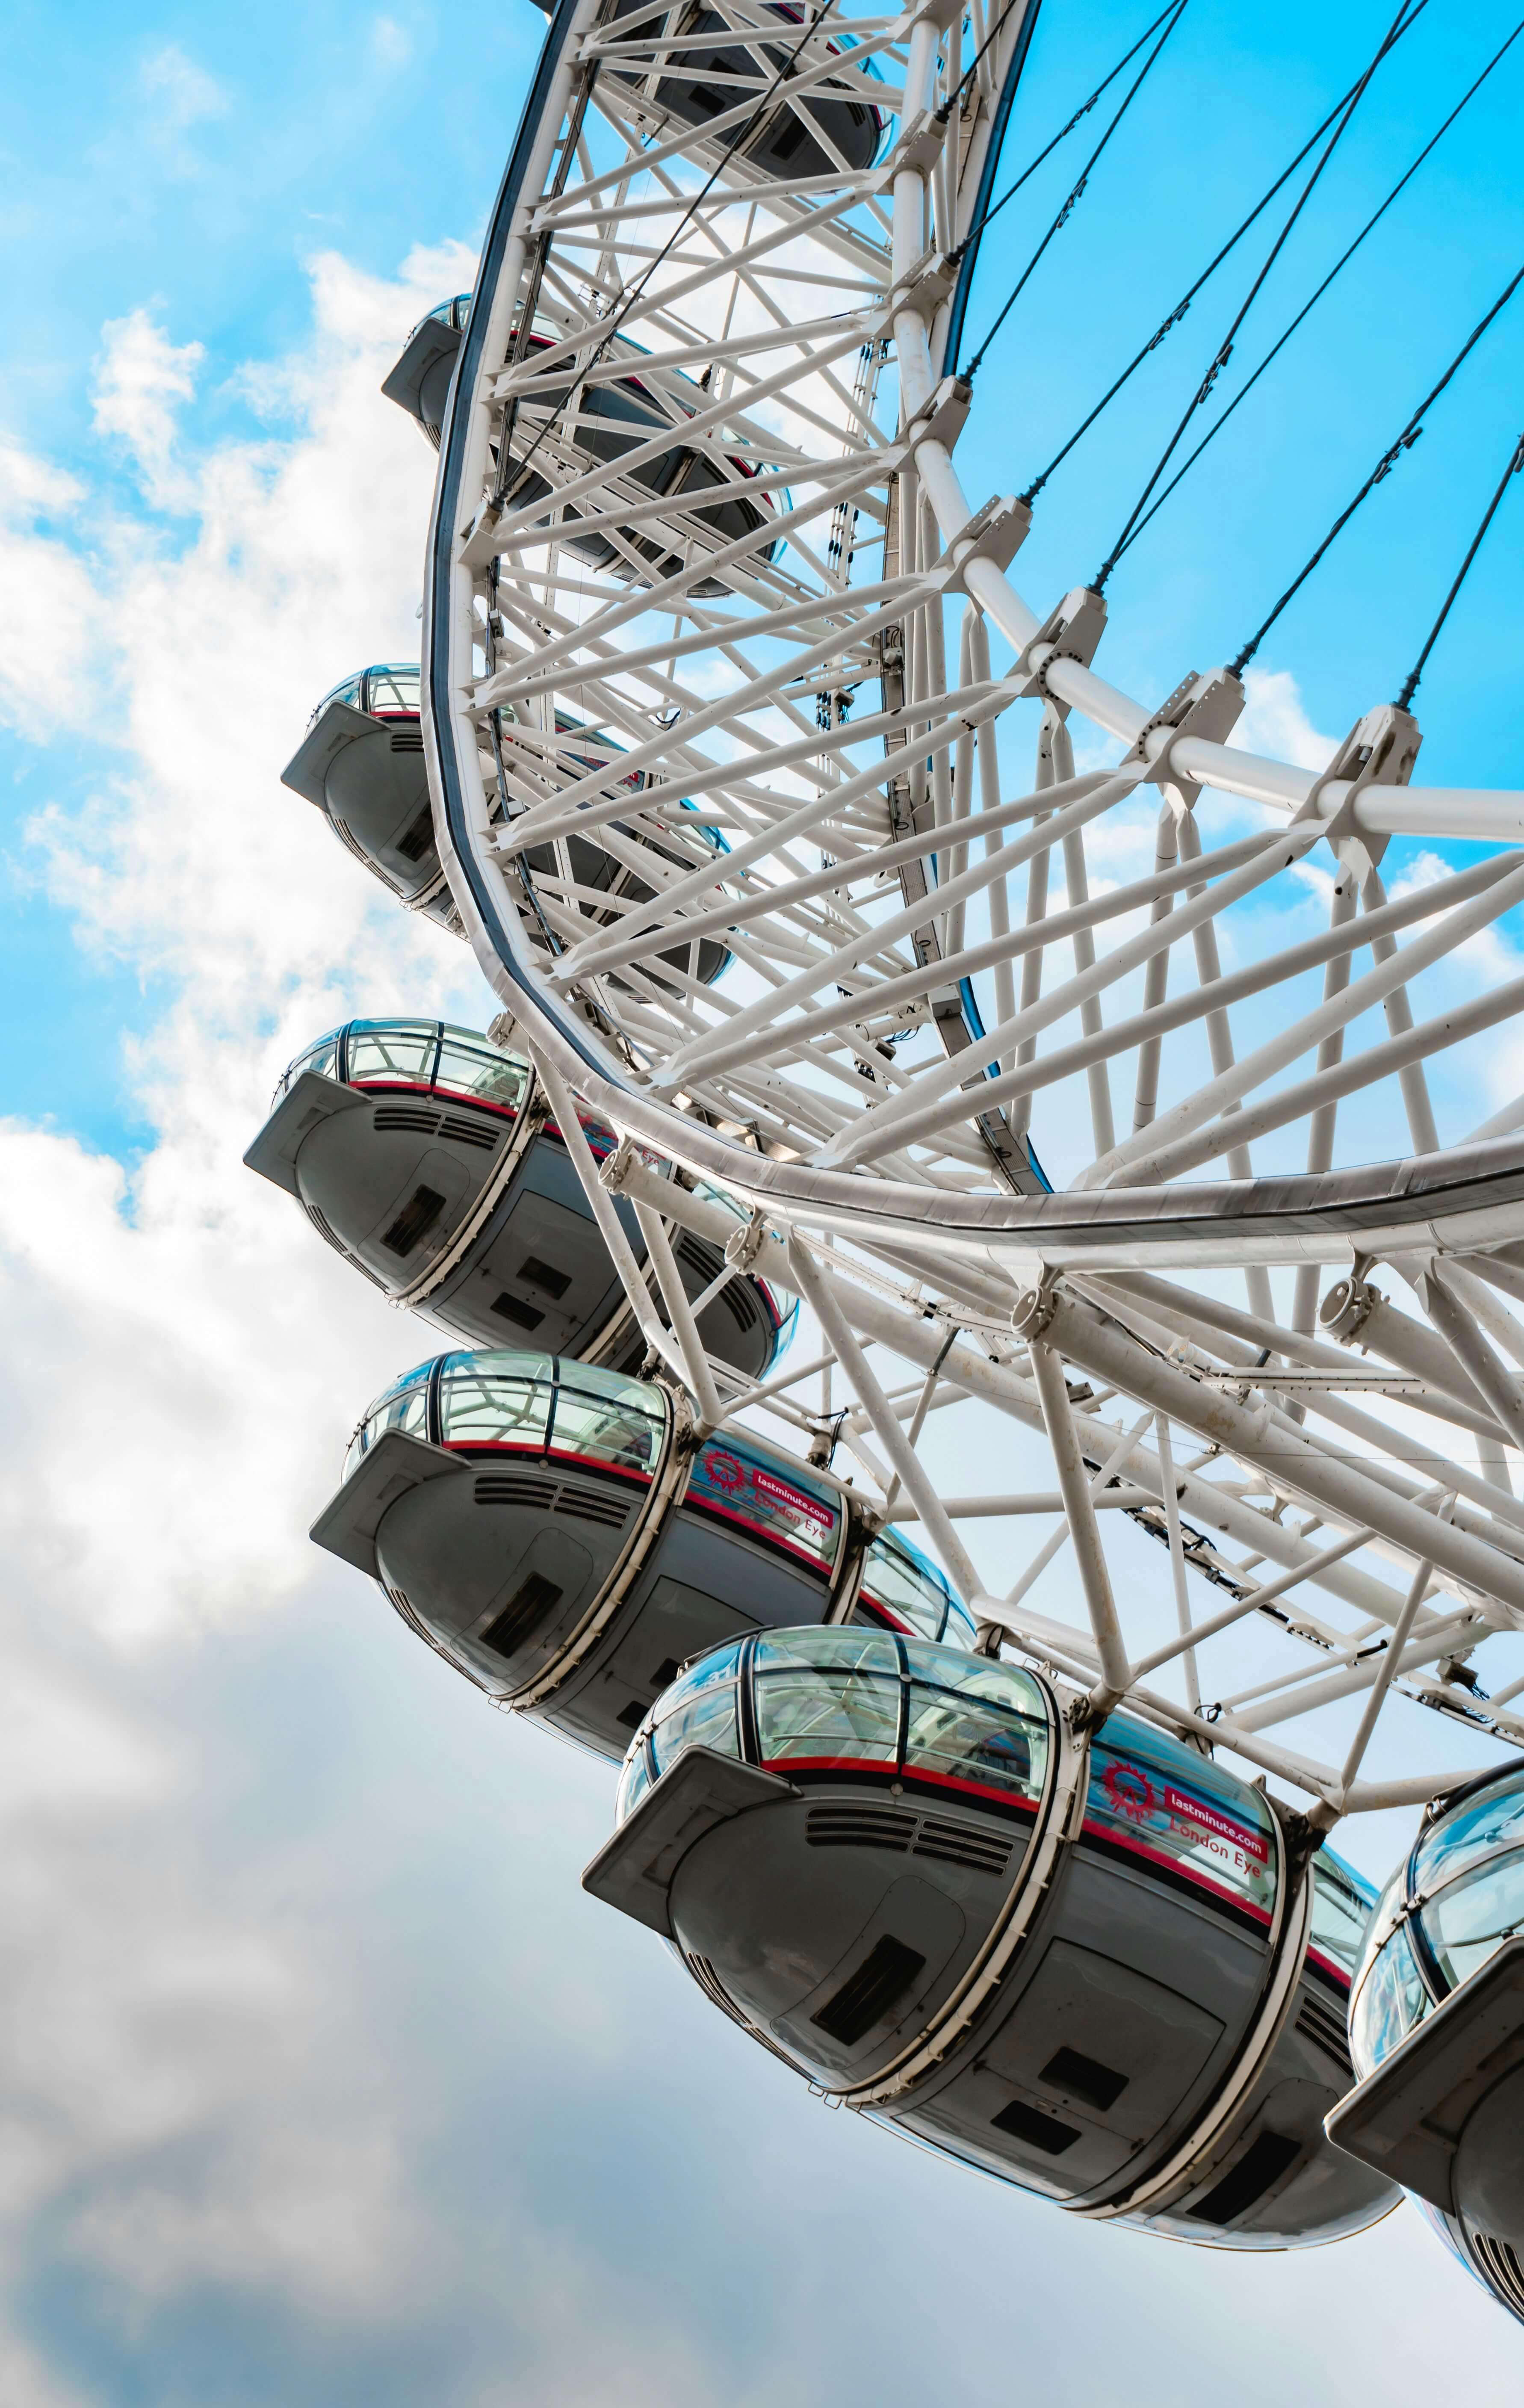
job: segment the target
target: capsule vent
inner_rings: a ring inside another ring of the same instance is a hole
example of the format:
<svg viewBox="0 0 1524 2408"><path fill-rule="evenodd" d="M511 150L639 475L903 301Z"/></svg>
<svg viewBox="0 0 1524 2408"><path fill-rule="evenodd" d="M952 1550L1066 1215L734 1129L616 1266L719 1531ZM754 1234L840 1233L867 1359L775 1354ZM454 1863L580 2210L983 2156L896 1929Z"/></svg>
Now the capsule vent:
<svg viewBox="0 0 1524 2408"><path fill-rule="evenodd" d="M326 1242L337 1251L348 1257L349 1250L338 1237L321 1209L309 1201L305 1208L310 1221Z"/></svg>
<svg viewBox="0 0 1524 2408"><path fill-rule="evenodd" d="M1345 2021L1338 2010L1311 1993L1304 1997L1296 2017L1295 2029L1331 2058L1344 2075L1352 2077L1354 2069L1350 2056Z"/></svg>
<svg viewBox="0 0 1524 2408"><path fill-rule="evenodd" d="M479 1474L475 1484L474 1498L478 1506L506 1505L545 1511L553 1509L558 1493L558 1484L553 1479L532 1473L495 1470Z"/></svg>
<svg viewBox="0 0 1524 2408"><path fill-rule="evenodd" d="M1227 2226L1249 2212L1301 2155L1301 2143L1268 2129L1261 2131L1205 2197L1185 2211L1190 2220Z"/></svg>
<svg viewBox="0 0 1524 2408"><path fill-rule="evenodd" d="M1511 2243L1474 2231L1468 2236L1474 2259L1502 2300L1517 2314L1524 2316L1524 2267Z"/></svg>
<svg viewBox="0 0 1524 2408"><path fill-rule="evenodd" d="M389 1103L376 1106L373 1111L373 1128L376 1133L397 1132L431 1136L437 1134L440 1126L441 1114L425 1107L405 1103Z"/></svg>
<svg viewBox="0 0 1524 2408"><path fill-rule="evenodd" d="M962 1824L929 1816L923 1816L912 1853L989 1873L1003 1874L1009 1866L1012 1843Z"/></svg>
<svg viewBox="0 0 1524 2408"><path fill-rule="evenodd" d="M870 1847L907 1853L915 1829L914 1813L870 1805L817 1805L809 1810L806 1821L806 1842L812 1847L841 1846Z"/></svg>
<svg viewBox="0 0 1524 2408"><path fill-rule="evenodd" d="M424 740L420 731L395 730L391 734L390 748L393 753L421 753L424 749ZM430 833L433 825L430 821Z"/></svg>
<svg viewBox="0 0 1524 2408"><path fill-rule="evenodd" d="M441 1132L448 1140L491 1151L498 1144L499 1132L496 1127L483 1125L458 1115L446 1114L440 1124Z"/></svg>
<svg viewBox="0 0 1524 2408"><path fill-rule="evenodd" d="M591 1494L581 1490L563 1490L557 1498L554 1510L559 1515L578 1519L605 1527L623 1528L629 1516L630 1507L622 1498Z"/></svg>

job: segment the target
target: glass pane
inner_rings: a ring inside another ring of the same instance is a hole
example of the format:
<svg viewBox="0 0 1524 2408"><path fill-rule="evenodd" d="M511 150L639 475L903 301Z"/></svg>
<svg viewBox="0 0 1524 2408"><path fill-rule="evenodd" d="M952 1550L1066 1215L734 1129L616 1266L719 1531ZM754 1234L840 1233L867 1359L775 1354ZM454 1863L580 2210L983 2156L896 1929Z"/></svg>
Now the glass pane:
<svg viewBox="0 0 1524 2408"><path fill-rule="evenodd" d="M430 1022L372 1022L352 1023L349 1038L349 1076L351 1083L393 1080L412 1084L428 1084L432 1072L439 1025Z"/></svg>
<svg viewBox="0 0 1524 2408"><path fill-rule="evenodd" d="M1045 1725L976 1699L968 1699L913 1682L905 1763L907 1772L919 1771L961 1786L1005 1791L1031 1798L1040 1795L1045 1776L1048 1736Z"/></svg>
<svg viewBox="0 0 1524 2408"><path fill-rule="evenodd" d="M1491 1788L1446 1818L1420 1844L1416 1860L1415 1888L1427 1894L1503 1846L1524 1841L1524 1781L1516 1773L1507 1776L1506 1784Z"/></svg>
<svg viewBox="0 0 1524 2408"><path fill-rule="evenodd" d="M278 1102L304 1072L310 1071L338 1082L340 1030L330 1032L311 1045L286 1068L277 1087L274 1100Z"/></svg>
<svg viewBox="0 0 1524 2408"><path fill-rule="evenodd" d="M552 1357L527 1354L521 1358L514 1374L488 1369L471 1369L469 1357L456 1358L463 1368L446 1370L440 1384L441 1438L446 1444L500 1444L541 1450L545 1444L554 1391Z"/></svg>
<svg viewBox="0 0 1524 2408"><path fill-rule="evenodd" d="M812 1675L775 1672L758 1679L755 1687L760 1755L764 1764L788 1761L824 1766L863 1760L892 1766L898 1761L898 1728L900 1685L898 1680L870 1680L820 1671Z"/></svg>
<svg viewBox="0 0 1524 2408"><path fill-rule="evenodd" d="M359 1461L386 1429L398 1428L424 1439L427 1434L427 1379L431 1365L425 1364L406 1376L370 1408L355 1434L345 1459L343 1477L347 1479Z"/></svg>
<svg viewBox="0 0 1524 2408"><path fill-rule="evenodd" d="M403 714L419 714L421 707L420 669L417 664L374 666L367 673L366 707L373 717L394 717Z"/></svg>
<svg viewBox="0 0 1524 2408"><path fill-rule="evenodd" d="M880 1609L896 1627L913 1632L933 1643L941 1638L950 1595L946 1584L927 1561L899 1539L886 1533L873 1541L868 1550L861 1588L863 1601Z"/></svg>
<svg viewBox="0 0 1524 2408"><path fill-rule="evenodd" d="M616 1799L616 1826L625 1819L651 1784L651 1776L646 1758L644 1738L637 1741L626 1758L622 1773Z"/></svg>
<svg viewBox="0 0 1524 2408"><path fill-rule="evenodd" d="M1423 1927L1447 1981L1458 1986L1489 1959L1502 1943L1524 1925L1524 1850L1517 1850L1475 1868L1431 1899L1422 1910Z"/></svg>
<svg viewBox="0 0 1524 2408"><path fill-rule="evenodd" d="M1322 1849L1313 1860L1314 1888L1310 1953L1322 1956L1347 1980L1352 1980L1358 1966L1374 1901L1374 1893L1330 1850Z"/></svg>
<svg viewBox="0 0 1524 2408"><path fill-rule="evenodd" d="M696 1458L684 1501L687 1505L713 1512L777 1544L825 1573L835 1562L842 1516L835 1494L798 1466L748 1441L710 1440Z"/></svg>
<svg viewBox="0 0 1524 2408"><path fill-rule="evenodd" d="M442 1090L462 1095L511 1111L520 1107L528 1080L528 1065L518 1057L490 1049L479 1042L473 1043L453 1030L445 1031L435 1082Z"/></svg>
<svg viewBox="0 0 1524 2408"><path fill-rule="evenodd" d="M341 703L356 710L360 709L364 672L356 672L324 695L315 708L309 722L309 728L331 704Z"/></svg>
<svg viewBox="0 0 1524 2408"><path fill-rule="evenodd" d="M680 1756L694 1746L704 1746L733 1756L740 1755L734 1686L709 1688L690 1697L656 1726L653 1742L658 1774L669 1770Z"/></svg>
<svg viewBox="0 0 1524 2408"><path fill-rule="evenodd" d="M1372 2071L1428 2014L1430 2005L1405 1930L1398 1930L1380 1952L1355 1999L1350 2020L1351 2047L1357 2070L1362 2077Z"/></svg>
<svg viewBox="0 0 1524 2408"><path fill-rule="evenodd" d="M554 1453L653 1473L659 1458L666 1416L654 1416L650 1393L643 1383L611 1378L608 1392L599 1395L584 1385L585 1369L563 1365L563 1381L557 1394L554 1439ZM565 1374L573 1369L576 1384L568 1384Z"/></svg>
<svg viewBox="0 0 1524 2408"><path fill-rule="evenodd" d="M1249 1908L1258 1921L1269 1922L1275 1897L1274 1856L1267 1804L1259 1793L1191 1750L1127 1717L1114 1716L1093 1749L1085 1830L1189 1873L1193 1879Z"/></svg>
<svg viewBox="0 0 1524 2408"><path fill-rule="evenodd" d="M810 1627L768 1632L758 1639L755 1661L758 1671L779 1668L828 1668L845 1672L871 1673L898 1679L900 1662L893 1640L859 1627Z"/></svg>
<svg viewBox="0 0 1524 2408"><path fill-rule="evenodd" d="M735 1680L742 1641L732 1641L713 1648L686 1670L657 1699L654 1712L660 1717L672 1711L686 1698L701 1689Z"/></svg>
<svg viewBox="0 0 1524 2408"><path fill-rule="evenodd" d="M956 1598L950 1598L947 1620L942 1635L942 1644L961 1650L972 1650L977 1635L976 1620Z"/></svg>
<svg viewBox="0 0 1524 2408"><path fill-rule="evenodd" d="M1042 1693L1030 1676L1016 1667L992 1658L968 1657L953 1648L929 1646L913 1641L905 1641L906 1659L912 1675L921 1683L953 1690L961 1697L979 1698L1045 1723L1048 1716Z"/></svg>

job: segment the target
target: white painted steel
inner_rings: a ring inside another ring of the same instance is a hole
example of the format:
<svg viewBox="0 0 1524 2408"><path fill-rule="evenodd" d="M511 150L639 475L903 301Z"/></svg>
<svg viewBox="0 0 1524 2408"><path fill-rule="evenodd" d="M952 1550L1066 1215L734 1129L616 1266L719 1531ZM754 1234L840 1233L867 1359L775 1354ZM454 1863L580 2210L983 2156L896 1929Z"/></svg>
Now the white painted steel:
<svg viewBox="0 0 1524 2408"><path fill-rule="evenodd" d="M1235 1750L1334 1813L1416 1797L1427 1775L1360 1781L1371 1735L1416 1697L1482 1736L1524 1740L1524 1722L1485 1706L1460 1657L1524 1623L1524 1523L1508 1451L1524 1446L1523 1331L1494 1292L1524 1297L1524 1112L1493 1111L1471 1140L1434 1068L1463 1097L1483 1036L1524 1005L1524 981L1479 982L1464 951L1524 896L1524 796L1412 785L1418 731L1388 705L1369 713L1323 775L1234 746L1243 689L1221 669L1145 704L1092 666L1106 612L1083 587L1040 609L1015 574L1029 512L1005 495L975 507L957 467L960 437L987 399L946 372L970 270L946 259L973 226L1038 1L1012 0L966 94L956 85L974 41L953 0L882 14L714 0L753 68L713 77L720 112L697 126L673 114L674 79L717 47L668 7L569 0L557 13L488 241L442 448L424 611L427 749L440 855L479 960L544 1081L642 1328L706 1424L757 1410L823 1447L834 1421L813 1364L746 1390L703 1354L663 1228L687 1225L810 1298L849 1398L840 1435L881 1488L881 1513L921 1522L981 1617L1082 1686ZM953 1394L1048 1437L1089 1614L1082 1625L1025 1602L1058 1552L1050 1541L1005 1602L983 1595L956 1522L1051 1509L1054 1492L943 1500L919 1462L926 1431ZM1407 1267L1432 1316L1421 1328L1383 1302L1345 1346L1312 1339L1322 1265L1363 1281L1384 1256ZM1130 1520L1167 1548L1177 1636L1143 1644L1107 1562ZM1247 1623L1285 1633L1291 1670L1241 1700L1206 1707L1217 1639ZM1258 1736L1263 1727L1363 1692L1368 1709L1342 1769ZM819 165L776 177L748 159L760 108L787 135L783 64ZM1430 884L1382 886L1385 845L1410 836L1484 848ZM1071 1398L1066 1364L1157 1420L1156 1441ZM635 1202L668 1311L663 1327L612 1210L611 1188ZM565 1111L574 1089L625 1140L600 1175ZM594 839L647 890L610 896L570 848ZM1419 1370L1388 1379L1358 1350L1402 1336L1421 1334ZM1298 866L1329 867L1333 910L1309 937ZM1075 776L1069 714L1113 748L1108 766ZM876 108L875 156L846 158L846 108ZM712 1182L753 1215L748 1231L687 1182ZM1190 1586L1203 1573L1234 1598L1198 1615ZM1154 867L1113 874L1147 823ZM729 953L719 979L698 977L700 941ZM1042 1299L1026 1336L1011 1316L1025 1287ZM1145 1685L1174 1663L1183 1697ZM919 1376L898 1397L884 1357ZM1225 1154L1225 1182L1188 1175Z"/></svg>

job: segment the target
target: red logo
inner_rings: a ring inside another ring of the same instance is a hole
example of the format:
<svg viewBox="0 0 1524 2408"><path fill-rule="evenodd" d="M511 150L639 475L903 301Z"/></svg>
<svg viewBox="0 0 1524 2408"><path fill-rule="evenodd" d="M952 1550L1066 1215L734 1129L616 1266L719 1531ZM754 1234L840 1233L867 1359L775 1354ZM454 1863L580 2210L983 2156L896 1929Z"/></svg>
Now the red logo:
<svg viewBox="0 0 1524 2408"><path fill-rule="evenodd" d="M727 1452L717 1450L708 1454L704 1468L707 1477L714 1486L724 1492L734 1494L744 1486L746 1479L745 1468L738 1457Z"/></svg>
<svg viewBox="0 0 1524 2408"><path fill-rule="evenodd" d="M1101 1779L1113 1812L1117 1815L1139 1821L1145 1819L1156 1808L1156 1794L1149 1779L1138 1767L1114 1760L1107 1768Z"/></svg>

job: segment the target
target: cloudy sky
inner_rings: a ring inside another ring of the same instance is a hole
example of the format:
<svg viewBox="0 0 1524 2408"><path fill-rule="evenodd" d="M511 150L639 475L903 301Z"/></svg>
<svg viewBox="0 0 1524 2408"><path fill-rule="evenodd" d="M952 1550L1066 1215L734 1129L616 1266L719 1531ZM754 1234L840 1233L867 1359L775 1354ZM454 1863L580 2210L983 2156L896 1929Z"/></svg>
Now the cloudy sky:
<svg viewBox="0 0 1524 2408"><path fill-rule="evenodd" d="M0 969L9 1009L0 1179L6 1579L0 1590L0 1904L8 1975L0 2022L0 2397L8 2408L516 2408L521 2403L830 2403L1032 2390L1068 2403L1514 2402L1521 2342L1403 2210L1362 2241L1297 2257L1223 2258L1085 2228L821 2107L712 2012L645 1934L582 1898L576 1876L609 1828L610 1771L494 1714L305 1537L362 1404L425 1345L238 1164L281 1062L335 1019L395 1006L482 1022L488 1000L462 949L395 913L277 778L318 695L363 660L412 655L432 455L377 387L413 319L466 284L543 23L531 7L373 12L335 0L222 13L12 0L0 92L7 366L0 411L0 754L7 779ZM1524 215L1507 185L1517 74L1428 183L1152 552L1132 555L1112 675L1148 692L1233 648L1524 251ZM979 465L1002 487L1041 463L1217 222L1359 67L1389 5L1281 11L1193 0L1175 87L1150 105L1110 194L981 372L1009 399ZM1307 758L1399 682L1516 429L1521 343L1508 329L1324 584L1264 659L1253 726ZM1432 778L1517 783L1517 512L1488 552L1423 703ZM1393 71L1386 116L1351 148L1331 223L1351 232L1508 27L1505 9L1435 0L1436 33ZM1112 432L1039 518L1028 585L1055 592L1085 576L1152 457L1148 413ZM1026 125L1041 140L1145 20L1120 0L1045 0ZM1038 199L984 264L989 311L1042 221ZM1379 1874L1401 1832L1351 1839Z"/></svg>

